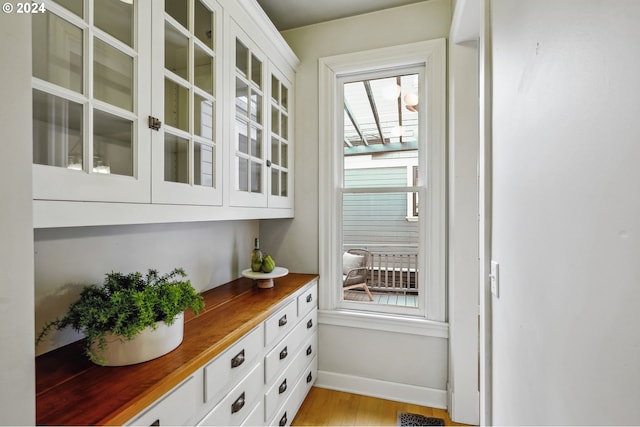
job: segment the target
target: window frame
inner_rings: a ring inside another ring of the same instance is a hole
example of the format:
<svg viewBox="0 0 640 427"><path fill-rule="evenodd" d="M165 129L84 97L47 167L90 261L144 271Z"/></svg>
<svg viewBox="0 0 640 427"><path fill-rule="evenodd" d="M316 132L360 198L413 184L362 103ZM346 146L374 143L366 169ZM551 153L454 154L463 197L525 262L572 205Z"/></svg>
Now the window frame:
<svg viewBox="0 0 640 427"><path fill-rule="evenodd" d="M419 318L441 322L446 322L446 39L431 40L328 57L319 58L319 163L320 169L319 204L320 208L319 235L319 269L320 273L319 310L355 315L361 319L362 310L353 310L342 305L341 290L337 278L341 277L342 233L341 211L342 185L342 124L343 110L337 107L343 102L339 82L339 78L352 74L363 74L373 71L424 66L425 80L420 89L420 98L427 101L421 104L421 123L419 148L421 169L420 174L421 186L428 186L428 192L424 187L419 198L420 210L425 213L420 226L421 240L425 246L421 252L420 267L425 273L425 287L420 296L424 310L417 316L405 311L386 313L373 309L368 311L367 316L406 316L414 320Z"/></svg>

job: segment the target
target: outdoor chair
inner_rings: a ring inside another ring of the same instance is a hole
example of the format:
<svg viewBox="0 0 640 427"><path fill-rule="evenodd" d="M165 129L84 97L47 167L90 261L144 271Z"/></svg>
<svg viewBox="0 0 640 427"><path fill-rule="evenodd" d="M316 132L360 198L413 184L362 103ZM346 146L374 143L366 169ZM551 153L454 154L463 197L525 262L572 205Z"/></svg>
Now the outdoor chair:
<svg viewBox="0 0 640 427"><path fill-rule="evenodd" d="M372 302L374 299L366 283L369 272L372 266L372 255L368 250L362 249L350 249L343 254L343 290L360 289L364 289L364 290Z"/></svg>

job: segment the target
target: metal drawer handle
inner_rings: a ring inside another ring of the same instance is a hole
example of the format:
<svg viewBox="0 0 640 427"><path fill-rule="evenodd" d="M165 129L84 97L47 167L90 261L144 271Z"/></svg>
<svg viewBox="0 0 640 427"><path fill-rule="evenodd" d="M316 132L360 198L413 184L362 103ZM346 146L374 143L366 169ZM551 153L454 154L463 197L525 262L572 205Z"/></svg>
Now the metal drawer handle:
<svg viewBox="0 0 640 427"><path fill-rule="evenodd" d="M312 351L312 347L313 346L309 345L306 351L306 355L308 356L311 355Z"/></svg>
<svg viewBox="0 0 640 427"><path fill-rule="evenodd" d="M245 351L244 349L241 351L235 356L231 359L231 368L235 368L238 367L244 363L245 359Z"/></svg>
<svg viewBox="0 0 640 427"><path fill-rule="evenodd" d="M312 373L310 372L307 377L306 380L307 383L310 383L312 381L313 377L312 378Z"/></svg>
<svg viewBox="0 0 640 427"><path fill-rule="evenodd" d="M286 345L280 353L279 356L280 360L281 360L287 357L288 353L288 350Z"/></svg>
<svg viewBox="0 0 640 427"><path fill-rule="evenodd" d="M285 379L281 385L279 387L279 394L280 394L284 393L287 389L287 380Z"/></svg>
<svg viewBox="0 0 640 427"><path fill-rule="evenodd" d="M306 302L309 303L312 301L312 296L310 293L306 298Z"/></svg>
<svg viewBox="0 0 640 427"><path fill-rule="evenodd" d="M243 392L236 400L231 406L232 410L232 414L238 412L244 407L245 403L245 393Z"/></svg>
<svg viewBox="0 0 640 427"><path fill-rule="evenodd" d="M287 423L287 413L285 412L283 416L280 420L279 422L279 426L285 426Z"/></svg>
<svg viewBox="0 0 640 427"><path fill-rule="evenodd" d="M287 324L287 318L286 314L280 318L278 323L280 327L281 327Z"/></svg>
<svg viewBox="0 0 640 427"><path fill-rule="evenodd" d="M313 323L312 319L309 319L307 323L307 329L309 329L313 327Z"/></svg>

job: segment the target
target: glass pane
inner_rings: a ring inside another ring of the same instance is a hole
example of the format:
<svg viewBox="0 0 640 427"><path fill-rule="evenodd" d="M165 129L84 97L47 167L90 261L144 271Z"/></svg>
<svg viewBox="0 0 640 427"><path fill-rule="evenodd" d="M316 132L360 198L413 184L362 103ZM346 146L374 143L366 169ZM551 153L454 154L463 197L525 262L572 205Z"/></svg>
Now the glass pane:
<svg viewBox="0 0 640 427"><path fill-rule="evenodd" d="M168 79L165 79L165 123L170 126L189 132L189 90L186 88Z"/></svg>
<svg viewBox="0 0 640 427"><path fill-rule="evenodd" d="M236 157L237 161L238 179L237 190L248 192L249 188L248 183L248 167L249 161L245 158Z"/></svg>
<svg viewBox="0 0 640 427"><path fill-rule="evenodd" d="M281 135L284 139L288 139L288 117L285 113L281 113Z"/></svg>
<svg viewBox="0 0 640 427"><path fill-rule="evenodd" d="M184 0L165 0L165 11L177 21L185 28L188 28L188 13L187 9L188 5L188 2Z"/></svg>
<svg viewBox="0 0 640 427"><path fill-rule="evenodd" d="M281 147L281 166L285 168L288 168L288 146L289 145L284 142L282 142Z"/></svg>
<svg viewBox="0 0 640 427"><path fill-rule="evenodd" d="M251 151L250 155L257 158L262 158L262 130L251 127Z"/></svg>
<svg viewBox="0 0 640 427"><path fill-rule="evenodd" d="M272 132L276 135L280 135L280 119L279 121L280 113L276 106L272 106L271 109L271 128Z"/></svg>
<svg viewBox="0 0 640 427"><path fill-rule="evenodd" d="M236 78L236 92L235 96L236 110L236 115L244 117L248 117L248 97L249 92L248 85L238 78Z"/></svg>
<svg viewBox="0 0 640 427"><path fill-rule="evenodd" d="M255 162L251 162L251 192L256 193L262 193L262 164Z"/></svg>
<svg viewBox="0 0 640 427"><path fill-rule="evenodd" d="M82 105L33 89L33 163L37 164L55 166L83 170L83 110Z"/></svg>
<svg viewBox="0 0 640 427"><path fill-rule="evenodd" d="M213 58L202 49L194 44L194 84L211 95L213 95Z"/></svg>
<svg viewBox="0 0 640 427"><path fill-rule="evenodd" d="M214 14L199 0L195 0L195 12L194 16L195 20L195 24L194 33L197 38L210 48L214 50L214 37L215 33L214 28Z"/></svg>
<svg viewBox="0 0 640 427"><path fill-rule="evenodd" d="M248 135L248 124L240 120L236 120L236 149L237 151L245 154L249 154Z"/></svg>
<svg viewBox="0 0 640 427"><path fill-rule="evenodd" d="M251 91L251 119L260 124L263 122L262 115L262 96Z"/></svg>
<svg viewBox="0 0 640 427"><path fill-rule="evenodd" d="M101 40L95 39L94 44L94 97L129 111L133 111L133 58L114 48Z"/></svg>
<svg viewBox="0 0 640 427"><path fill-rule="evenodd" d="M81 29L49 12L43 14L34 14L32 18L32 35L33 41L32 46L33 76L72 90L81 93L83 92L83 33Z"/></svg>
<svg viewBox="0 0 640 427"><path fill-rule="evenodd" d="M83 17L83 0L54 0L54 1L80 17Z"/></svg>
<svg viewBox="0 0 640 427"><path fill-rule="evenodd" d="M343 195L343 222L342 226L344 251L356 249L364 249L369 251L371 257L368 263L365 280L372 292L379 291L389 295L389 299L376 300L377 303L417 307L419 265L418 260L419 234L419 222L406 221L407 209L406 202L411 193L403 192L393 193L348 193ZM344 299L355 300L359 291L346 291ZM343 260L344 274L354 267L347 268L347 256ZM398 295L405 295L400 303ZM373 304L366 299L367 304ZM393 294L397 298L392 299Z"/></svg>
<svg viewBox="0 0 640 427"><path fill-rule="evenodd" d="M249 54L248 48L238 39L236 39L236 63L237 71L241 73L247 78L249 74L249 64L248 60Z"/></svg>
<svg viewBox="0 0 640 427"><path fill-rule="evenodd" d="M280 101L279 92L280 87L280 83L278 79L274 76L272 76L271 84L271 88L272 94L271 93L272 98L275 102L277 105Z"/></svg>
<svg viewBox="0 0 640 427"><path fill-rule="evenodd" d="M214 170L215 148L206 144L194 143L194 184L202 186L211 187L215 186L213 170Z"/></svg>
<svg viewBox="0 0 640 427"><path fill-rule="evenodd" d="M130 176L133 176L133 122L129 120L107 113L98 110L94 110L93 119L93 148L94 152L93 165L93 173L107 173Z"/></svg>
<svg viewBox="0 0 640 427"><path fill-rule="evenodd" d="M276 166L280 164L280 149L279 140L276 138L272 138L271 143L271 159L272 163Z"/></svg>
<svg viewBox="0 0 640 427"><path fill-rule="evenodd" d="M284 110L288 110L288 90L286 86L282 85L281 90L281 106Z"/></svg>
<svg viewBox="0 0 640 427"><path fill-rule="evenodd" d="M189 56L188 52L189 48L189 39L167 23L165 23L165 68L173 72L183 78L187 80L189 79L188 72L189 60Z"/></svg>
<svg viewBox="0 0 640 427"><path fill-rule="evenodd" d="M271 169L271 195L278 196L279 194L279 171L276 169Z"/></svg>
<svg viewBox="0 0 640 427"><path fill-rule="evenodd" d="M281 194L279 194L283 197L287 197L288 195L288 172L282 170L281 175Z"/></svg>
<svg viewBox="0 0 640 427"><path fill-rule="evenodd" d="M257 88L262 88L262 63L257 57L252 54L251 57L251 80L259 87Z"/></svg>
<svg viewBox="0 0 640 427"><path fill-rule="evenodd" d="M213 101L208 100L195 93L194 95L194 134L212 140L214 139L213 130L215 128L214 109Z"/></svg>
<svg viewBox="0 0 640 427"><path fill-rule="evenodd" d="M165 132L164 143L164 177L165 181L181 183L189 183L189 171L188 169L189 159L188 160L189 140L175 136Z"/></svg>
<svg viewBox="0 0 640 427"><path fill-rule="evenodd" d="M133 47L133 29L134 31L133 18L134 14L132 1L94 0L94 25L128 45Z"/></svg>

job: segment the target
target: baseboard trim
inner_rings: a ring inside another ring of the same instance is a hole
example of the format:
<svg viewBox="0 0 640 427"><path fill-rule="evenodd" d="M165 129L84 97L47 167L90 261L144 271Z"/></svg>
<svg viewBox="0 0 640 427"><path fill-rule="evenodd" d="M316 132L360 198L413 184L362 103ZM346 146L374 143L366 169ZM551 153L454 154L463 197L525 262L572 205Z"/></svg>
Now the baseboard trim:
<svg viewBox="0 0 640 427"><path fill-rule="evenodd" d="M315 386L318 387L379 398L442 409L447 409L447 394L446 390L442 390L366 378L319 370L317 376Z"/></svg>

